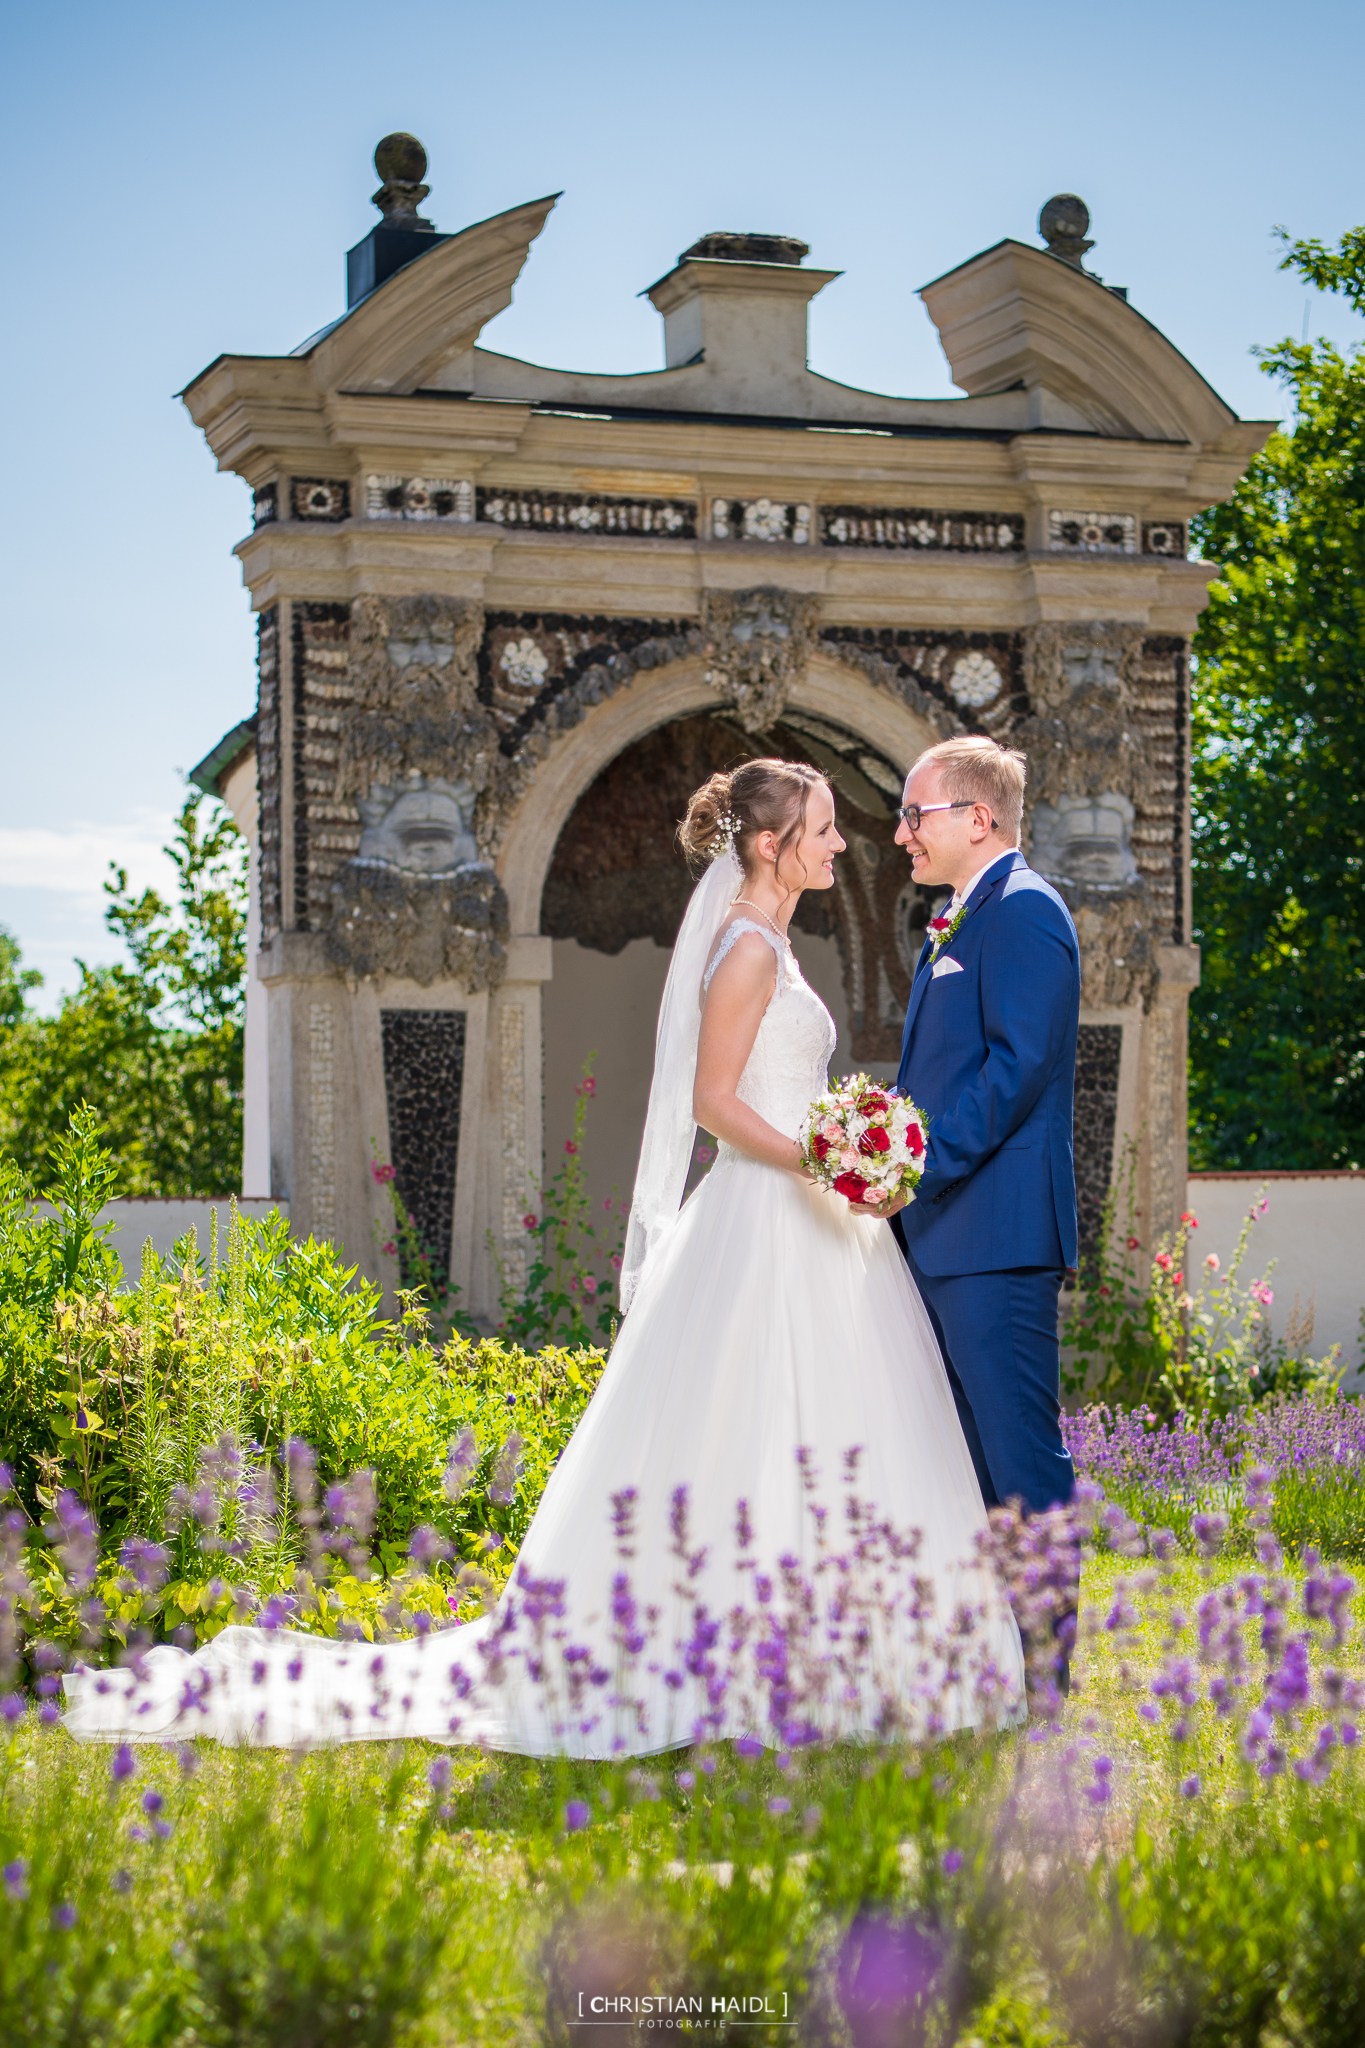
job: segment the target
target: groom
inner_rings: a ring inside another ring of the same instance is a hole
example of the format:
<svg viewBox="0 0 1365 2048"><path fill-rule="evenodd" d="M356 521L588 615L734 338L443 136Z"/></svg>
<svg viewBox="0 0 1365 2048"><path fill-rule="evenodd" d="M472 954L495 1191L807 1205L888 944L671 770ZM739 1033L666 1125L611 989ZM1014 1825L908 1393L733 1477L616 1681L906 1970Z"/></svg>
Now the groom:
<svg viewBox="0 0 1365 2048"><path fill-rule="evenodd" d="M1025 778L1025 758L986 737L962 736L932 747L915 762L907 781L895 841L907 849L917 884L953 888L950 905L932 924L913 979L897 1086L925 1112L930 1127L926 1163L913 1203L893 1216L892 1225L939 1339L963 1428L987 1506L1018 1500L1029 1513L1070 1500L1075 1474L1060 1432L1058 1296L1064 1272L1077 1264L1077 1216L1073 1156L1073 1105L1080 988L1079 944L1070 914L1055 889L1029 869L1019 848Z"/></svg>

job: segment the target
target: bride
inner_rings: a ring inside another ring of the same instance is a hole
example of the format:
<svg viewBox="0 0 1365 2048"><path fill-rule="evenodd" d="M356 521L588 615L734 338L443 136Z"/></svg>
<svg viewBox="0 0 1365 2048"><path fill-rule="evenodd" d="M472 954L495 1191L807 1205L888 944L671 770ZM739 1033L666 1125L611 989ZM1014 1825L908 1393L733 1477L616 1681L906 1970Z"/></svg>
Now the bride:
<svg viewBox="0 0 1365 2048"><path fill-rule="evenodd" d="M884 1219L816 1186L803 1169L796 1133L810 1101L824 1088L836 1034L829 1012L802 978L787 932L801 891L830 889L840 838L829 784L810 766L765 758L715 776L692 797L679 837L690 859L710 859L680 929L661 1006L652 1089L625 1250L621 1297L628 1313L602 1380L547 1486L502 1599L479 1621L382 1647L234 1625L193 1654L159 1646L120 1671L72 1673L66 1726L78 1739L205 1734L230 1742L286 1743L410 1735L532 1754L641 1755L719 1736L791 1742L942 1730L1013 1716L1024 1694L1019 1633L988 1566L974 1556L986 1513L930 1322ZM713 1170L682 1203L696 1124L720 1140Z"/></svg>

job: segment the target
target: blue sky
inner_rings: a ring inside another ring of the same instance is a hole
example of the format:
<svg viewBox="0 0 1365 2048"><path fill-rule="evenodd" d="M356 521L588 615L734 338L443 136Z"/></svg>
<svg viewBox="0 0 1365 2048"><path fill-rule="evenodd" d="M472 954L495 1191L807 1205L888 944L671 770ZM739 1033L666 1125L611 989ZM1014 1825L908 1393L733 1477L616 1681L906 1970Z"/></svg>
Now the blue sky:
<svg viewBox="0 0 1365 2048"><path fill-rule="evenodd" d="M1240 413L1265 417L1284 408L1248 351L1292 331L1356 340L1361 324L1278 271L1273 225L1329 241L1365 217L1359 81L1365 70L1365 8L1321 0L1283 7L1200 0L1068 13L979 0L975 7L696 0L686 7L409 0L389 10L345 0L63 6L10 12L3 91L9 167L3 355L6 771L0 821L0 916L48 978L48 1000L74 980L71 958L112 959L99 886L110 857L152 880L186 770L253 704L253 627L231 547L248 525L245 485L223 476L173 394L220 351L286 351L344 307L344 250L369 231L375 141L400 126L421 136L430 156L428 215L447 230L563 188L508 311L484 333L486 344L545 363L622 372L662 363L661 323L639 294L701 233L721 227L796 233L812 244L811 262L846 271L812 306L812 367L841 381L903 394L944 395L953 387L916 287L1006 235L1034 240L1040 204L1056 190L1079 191L1092 209L1093 267L1171 337Z"/></svg>

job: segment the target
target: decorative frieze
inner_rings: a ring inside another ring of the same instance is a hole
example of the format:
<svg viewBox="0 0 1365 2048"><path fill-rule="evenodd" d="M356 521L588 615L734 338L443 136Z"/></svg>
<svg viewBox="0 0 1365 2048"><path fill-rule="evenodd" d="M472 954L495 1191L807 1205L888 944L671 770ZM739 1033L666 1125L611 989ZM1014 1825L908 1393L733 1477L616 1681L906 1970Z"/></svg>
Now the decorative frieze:
<svg viewBox="0 0 1365 2048"><path fill-rule="evenodd" d="M1020 552L1024 547L1025 522L1022 514L849 506L820 507L820 536L824 546L876 548L913 551L930 549L962 553Z"/></svg>
<svg viewBox="0 0 1365 2048"><path fill-rule="evenodd" d="M932 715L940 709L953 715L944 732L965 728L987 731L1001 738L1010 721L1028 711L1020 673L1020 635L1003 633L926 632L828 626L819 635L821 647L854 666L879 685L891 688L916 710Z"/></svg>
<svg viewBox="0 0 1365 2048"><path fill-rule="evenodd" d="M474 488L470 480L412 476L370 474L365 479L366 517L372 520L402 520L468 523L474 518Z"/></svg>
<svg viewBox="0 0 1365 2048"><path fill-rule="evenodd" d="M252 494L253 504L253 531L276 521L278 517L278 482L273 479L267 483L254 489Z"/></svg>
<svg viewBox="0 0 1365 2048"><path fill-rule="evenodd" d="M1187 551L1187 535L1184 523L1176 521L1142 522L1142 549L1144 553L1181 558L1185 558Z"/></svg>
<svg viewBox="0 0 1365 2048"><path fill-rule="evenodd" d="M1085 512L1053 509L1048 512L1048 544L1050 549L1072 553L1132 555L1138 553L1138 535L1137 522L1133 514L1098 511Z"/></svg>
<svg viewBox="0 0 1365 2048"><path fill-rule="evenodd" d="M290 500L292 518L301 521L336 523L348 519L350 515L350 487L347 480L295 477L291 479Z"/></svg>
<svg viewBox="0 0 1365 2048"><path fill-rule="evenodd" d="M552 722L557 730L577 722L586 706L600 701L631 680L639 669L654 668L696 650L699 636L691 622L548 613L498 613L488 613L479 658L478 699L488 708L499 735L499 749L505 757L515 756L534 727Z"/></svg>
<svg viewBox="0 0 1365 2048"><path fill-rule="evenodd" d="M355 694L348 671L349 608L343 604L294 602L291 609L292 629L293 905L295 929L314 932L326 927L331 911L331 878L338 864L359 852L360 822L353 804L337 801L341 721Z"/></svg>
<svg viewBox="0 0 1365 2048"><path fill-rule="evenodd" d="M692 500L648 499L541 491L518 491L502 487L480 488L477 492L477 517L482 521L513 529L556 530L591 535L640 535L695 540L697 529L697 506Z"/></svg>
<svg viewBox="0 0 1365 2048"><path fill-rule="evenodd" d="M257 624L258 699L257 704L256 755L259 811L258 871L262 938L268 943L279 931L282 923L280 673L278 608L273 606L259 614Z"/></svg>
<svg viewBox="0 0 1365 2048"><path fill-rule="evenodd" d="M775 543L808 544L811 538L812 508L809 504L780 502L761 497L754 500L712 499L709 523L711 538L721 541L733 540Z"/></svg>
<svg viewBox="0 0 1365 2048"><path fill-rule="evenodd" d="M424 1277L413 1254L419 1252L427 1262L439 1296L449 1281L455 1193L458 1165L467 1018L464 1010L381 1009L380 1015L390 1154L395 1184L412 1225L417 1246L399 1241L399 1260L403 1286L416 1288Z"/></svg>

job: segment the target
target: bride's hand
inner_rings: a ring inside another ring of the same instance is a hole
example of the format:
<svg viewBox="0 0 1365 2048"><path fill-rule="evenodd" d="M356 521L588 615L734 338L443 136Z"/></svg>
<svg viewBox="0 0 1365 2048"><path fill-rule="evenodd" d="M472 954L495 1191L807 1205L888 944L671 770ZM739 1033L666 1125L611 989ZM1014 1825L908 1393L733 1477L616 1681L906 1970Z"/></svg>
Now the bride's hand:
<svg viewBox="0 0 1365 2048"><path fill-rule="evenodd" d="M875 1201L864 1201L863 1206L882 1220L888 1220L901 1210L908 1206L908 1197L901 1193L893 1199L882 1198Z"/></svg>

